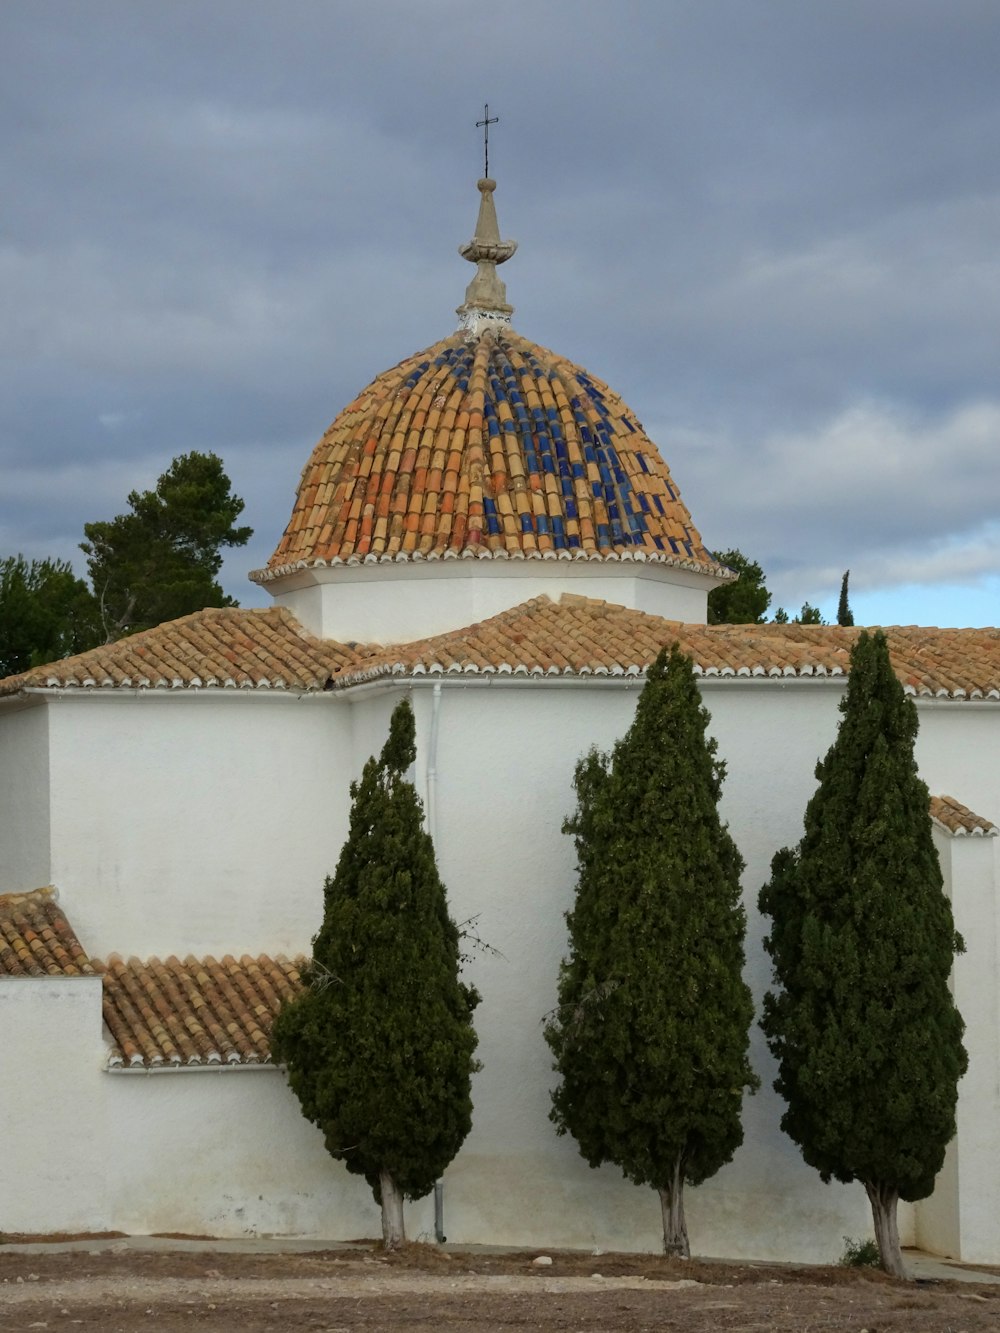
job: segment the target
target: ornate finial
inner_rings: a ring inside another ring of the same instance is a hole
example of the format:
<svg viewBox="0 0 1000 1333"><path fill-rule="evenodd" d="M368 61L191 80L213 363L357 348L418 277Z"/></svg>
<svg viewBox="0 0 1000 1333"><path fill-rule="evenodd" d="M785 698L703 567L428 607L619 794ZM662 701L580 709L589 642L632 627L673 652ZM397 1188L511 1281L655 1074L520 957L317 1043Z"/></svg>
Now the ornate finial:
<svg viewBox="0 0 1000 1333"><path fill-rule="evenodd" d="M490 119L488 103L484 104L484 119L476 122L476 128L484 128L484 177L489 179L488 148L488 137L490 124L495 124L499 122L499 117L495 116Z"/></svg>
<svg viewBox="0 0 1000 1333"><path fill-rule="evenodd" d="M475 235L471 241L459 247L459 252L466 260L477 264L477 272L467 289L464 303L458 309L461 325L475 334L485 320L509 325L513 307L507 304L505 284L498 277L496 267L511 257L517 248L516 241L501 241L494 203L492 196L497 184L492 179L482 178L478 183L481 199Z"/></svg>

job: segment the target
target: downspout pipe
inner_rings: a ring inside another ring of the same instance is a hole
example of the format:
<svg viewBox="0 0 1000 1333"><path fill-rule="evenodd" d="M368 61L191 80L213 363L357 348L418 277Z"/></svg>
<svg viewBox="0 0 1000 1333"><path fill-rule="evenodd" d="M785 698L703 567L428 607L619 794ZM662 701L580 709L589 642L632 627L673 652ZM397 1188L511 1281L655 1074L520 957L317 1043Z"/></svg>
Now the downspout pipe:
<svg viewBox="0 0 1000 1333"><path fill-rule="evenodd" d="M433 842L436 837L436 812L437 756L442 689L440 681L433 685L430 727L428 745L426 772L426 821L427 831ZM444 1228L444 1181L440 1179L434 1183L433 1191L434 1201L434 1231L436 1243L443 1244L446 1239Z"/></svg>

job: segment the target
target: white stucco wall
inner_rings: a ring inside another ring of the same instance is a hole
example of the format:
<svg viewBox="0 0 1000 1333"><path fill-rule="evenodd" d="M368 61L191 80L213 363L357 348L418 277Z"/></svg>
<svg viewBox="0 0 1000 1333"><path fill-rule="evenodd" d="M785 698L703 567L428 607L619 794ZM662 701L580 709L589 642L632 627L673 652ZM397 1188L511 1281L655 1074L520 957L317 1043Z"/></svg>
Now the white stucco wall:
<svg viewBox="0 0 1000 1333"><path fill-rule="evenodd" d="M85 948L99 957L115 951L124 955L290 953L307 950L322 914L322 886L346 834L350 720L344 707L328 697L298 697L276 692L96 692L50 697L52 880Z"/></svg>
<svg viewBox="0 0 1000 1333"><path fill-rule="evenodd" d="M384 742L391 708L407 685L357 690L347 702L331 697L82 694L55 700L51 709L52 879L85 946L96 954L288 952L306 948L320 918L322 880L335 866L347 826L350 782ZM476 931L502 956L476 955L470 971L484 998L476 1016L483 1070L476 1078L474 1131L445 1177L446 1233L454 1241L657 1249L660 1241L658 1205L652 1191L633 1188L610 1167L594 1173L548 1122L551 1069L540 1020L552 1008L574 878L573 845L559 830L573 803L573 765L592 743L608 749L630 722L640 684L444 680L438 692L438 750L429 752L435 694L431 679L410 690L418 722L417 786L430 803L439 858L456 920L478 917ZM102 1225L118 1229L346 1236L376 1233L379 1223L365 1186L329 1160L277 1072L104 1076L94 1104L105 1118L109 1169ZM755 900L776 848L797 841L816 763L835 737L842 686L835 681L705 681L703 693L728 771L722 807L747 862L748 978L758 1002L770 979ZM745 1106L746 1143L733 1162L687 1198L694 1249L703 1254L806 1260L836 1259L846 1236L870 1235L869 1209L861 1186L824 1186L782 1133L771 1060L755 1028L752 1054L764 1087ZM930 785L993 817L1000 711L958 704L921 709L920 761ZM986 1216L994 1187L979 1168L989 1137L972 1082L953 1172L963 1202L927 1204L917 1231L911 1210L901 1211L902 1237L950 1250L948 1208L957 1217L963 1257L1000 1257L1000 1241ZM974 927L988 907L995 839L952 870ZM992 962L978 947L961 961L955 988L963 1010L976 1000L997 953L994 925ZM48 1226L85 1228L86 1201L72 1186L63 1215ZM996 989L973 1028L996 1050ZM410 1234L431 1231L430 1202L410 1210ZM88 1098L96 1063L86 1072L67 1049L67 1066ZM996 1093L996 1061L976 1066Z"/></svg>
<svg viewBox="0 0 1000 1333"><path fill-rule="evenodd" d="M609 601L679 621L705 624L708 592L721 581L712 577L660 564L628 561L459 559L303 569L265 586L279 604L287 606L311 634L344 642L400 643L471 625L542 594L556 600L565 592Z"/></svg>
<svg viewBox="0 0 1000 1333"><path fill-rule="evenodd" d="M1000 1010L997 886L995 871L996 838L952 837L936 829L935 836L957 928L965 941L965 953L957 959L953 979L953 994L966 1023L965 1042L970 1066L958 1089L957 1131L931 1198L917 1205L917 1238L923 1247L972 1262L995 1263L1000 1252L1000 1121L1000 1046L997 1039Z"/></svg>
<svg viewBox="0 0 1000 1333"><path fill-rule="evenodd" d="M112 1227L106 1207L105 1182L115 1169L104 1132L104 1076L101 1071L105 1050L101 1032L101 981L95 977L0 978L0 1232L97 1231Z"/></svg>
<svg viewBox="0 0 1000 1333"><path fill-rule="evenodd" d="M137 1235L166 1231L223 1236L300 1236L375 1237L381 1233L380 1214L366 1183L326 1153L320 1132L303 1117L279 1070L266 1068L104 1075L109 1141L114 1143L116 1168L109 1189L109 1206L117 1228ZM409 1218L411 1235L433 1230L433 1206L425 1201L415 1206Z"/></svg>
<svg viewBox="0 0 1000 1333"><path fill-rule="evenodd" d="M22 892L45 886L51 882L49 808L48 710L44 706L9 702L0 709L0 893Z"/></svg>

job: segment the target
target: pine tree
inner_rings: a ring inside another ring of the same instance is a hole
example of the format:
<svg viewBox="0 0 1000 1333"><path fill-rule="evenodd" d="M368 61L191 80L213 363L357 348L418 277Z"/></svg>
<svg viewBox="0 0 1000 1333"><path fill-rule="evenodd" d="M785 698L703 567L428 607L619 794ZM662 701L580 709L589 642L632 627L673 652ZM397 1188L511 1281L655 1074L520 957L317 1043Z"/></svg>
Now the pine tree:
<svg viewBox="0 0 1000 1333"><path fill-rule="evenodd" d="M608 757L592 750L575 769L577 808L563 829L574 836L578 860L576 903L567 917L571 949L560 970L557 1007L545 1029L562 1082L554 1093L551 1117L560 1133L571 1132L588 1164L616 1163L630 1181L654 1187L660 1195L665 1253L689 1255L682 1186L699 1184L730 1160L742 1140L741 1111L743 1091L758 1086L746 1056L753 1001L742 979L745 914L740 902L741 856L716 810L725 770L706 731L709 716L701 703L691 661L676 646L652 665L631 727Z"/></svg>
<svg viewBox="0 0 1000 1333"><path fill-rule="evenodd" d="M107 642L208 607L236 606L217 581L222 565L222 548L246 545L254 530L248 526L234 526L245 505L241 498L232 494L231 483L217 455L193 452L177 457L158 479L155 490L128 494L129 512L111 520L84 524L87 541L82 543Z"/></svg>
<svg viewBox="0 0 1000 1333"><path fill-rule="evenodd" d="M766 996L761 1024L780 1067L775 1087L788 1103L781 1124L823 1180L860 1181L868 1191L883 1267L904 1277L896 1220L897 1199L916 1200L929 1194L955 1128L957 1084L966 1067L962 1020L950 996L948 981L956 949L961 951L932 838L926 785L918 778L914 754L918 715L892 671L885 635L862 632L854 649L837 739L816 770L819 785L806 808L804 836L796 849L783 849L773 859L771 880L760 892L760 907L773 921L765 946L772 959L776 989Z"/></svg>
<svg viewBox="0 0 1000 1333"><path fill-rule="evenodd" d="M764 573L759 563L750 559L737 549L725 551L712 553L714 560L734 571L738 576L736 580L713 589L708 595L707 608L707 624L722 624L763 623L772 596L766 587Z"/></svg>
<svg viewBox="0 0 1000 1333"><path fill-rule="evenodd" d="M837 614L837 624L846 627L854 626L854 618L849 606L848 595L848 587L850 570L848 568L843 575Z"/></svg>
<svg viewBox="0 0 1000 1333"><path fill-rule="evenodd" d="M381 1205L384 1245L391 1250L404 1243L403 1199L424 1197L457 1153L471 1126L471 1075L478 1066L473 1056L477 1040L471 1016L480 996L459 980L459 931L450 916L430 837L422 826L422 802L404 775L415 759L415 723L410 703L405 699L394 709L387 741L378 760L371 758L353 787L350 826L335 875L325 882L323 923L315 938L302 993L282 1009L274 1024L272 1044L306 1117L322 1128L328 1150L368 1182Z"/></svg>
<svg viewBox="0 0 1000 1333"><path fill-rule="evenodd" d="M86 584L75 576L69 562L47 559L29 561L19 555L0 559L0 678L86 650L102 642L97 604Z"/></svg>

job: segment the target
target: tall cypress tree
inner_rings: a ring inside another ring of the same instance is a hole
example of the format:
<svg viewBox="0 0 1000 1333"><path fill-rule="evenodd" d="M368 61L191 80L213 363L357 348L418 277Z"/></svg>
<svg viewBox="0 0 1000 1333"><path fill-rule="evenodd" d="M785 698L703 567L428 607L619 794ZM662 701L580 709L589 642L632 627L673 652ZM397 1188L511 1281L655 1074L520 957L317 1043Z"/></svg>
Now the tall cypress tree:
<svg viewBox="0 0 1000 1333"><path fill-rule="evenodd" d="M854 618L849 606L848 595L848 588L850 569L843 574L837 613L837 625L848 627L854 626Z"/></svg>
<svg viewBox="0 0 1000 1333"><path fill-rule="evenodd" d="M742 1140L741 1110L743 1091L758 1086L746 1056L753 1003L743 979L745 914L739 900L742 858L717 813L724 769L706 732L709 715L701 703L691 661L675 646L652 665L631 727L608 756L593 751L578 764L575 779L578 807L563 829L574 836L578 860L576 903L567 917L571 949L559 972L558 1005L545 1030L562 1081L554 1093L551 1116L560 1133L571 1132L588 1164L616 1163L628 1179L657 1189L661 1203L665 1252L687 1256L690 1252L683 1205L683 1185L700 1183L729 1161Z"/></svg>
<svg viewBox="0 0 1000 1333"><path fill-rule="evenodd" d="M783 849L773 859L771 880L760 892L760 907L773 921L765 946L772 959L776 989L765 997L762 1026L780 1067L775 1087L788 1103L781 1124L822 1178L863 1182L870 1201L883 1267L904 1277L896 1219L897 1199L915 1200L929 1195L955 1127L957 1084L966 1067L962 1020L950 996L948 981L956 950L961 951L932 838L927 787L918 777L914 754L918 715L892 671L885 635L861 633L854 650L838 736L816 772L820 784L806 808L804 836L796 849Z"/></svg>
<svg viewBox="0 0 1000 1333"><path fill-rule="evenodd" d="M424 1197L457 1153L471 1126L471 1086L476 1040L471 1016L480 996L460 981L459 932L450 916L430 837L422 826L422 803L405 773L415 759L415 722L409 702L402 700L392 714L389 736L380 756L367 761L360 781L352 784L350 827L335 874L325 882L323 923L314 940L303 991L277 1014L272 1037L274 1056L286 1064L289 1081L306 1117L322 1128L328 1150L353 1172L365 1176L382 1208L383 1238L387 1249L404 1243L403 1199Z"/></svg>

